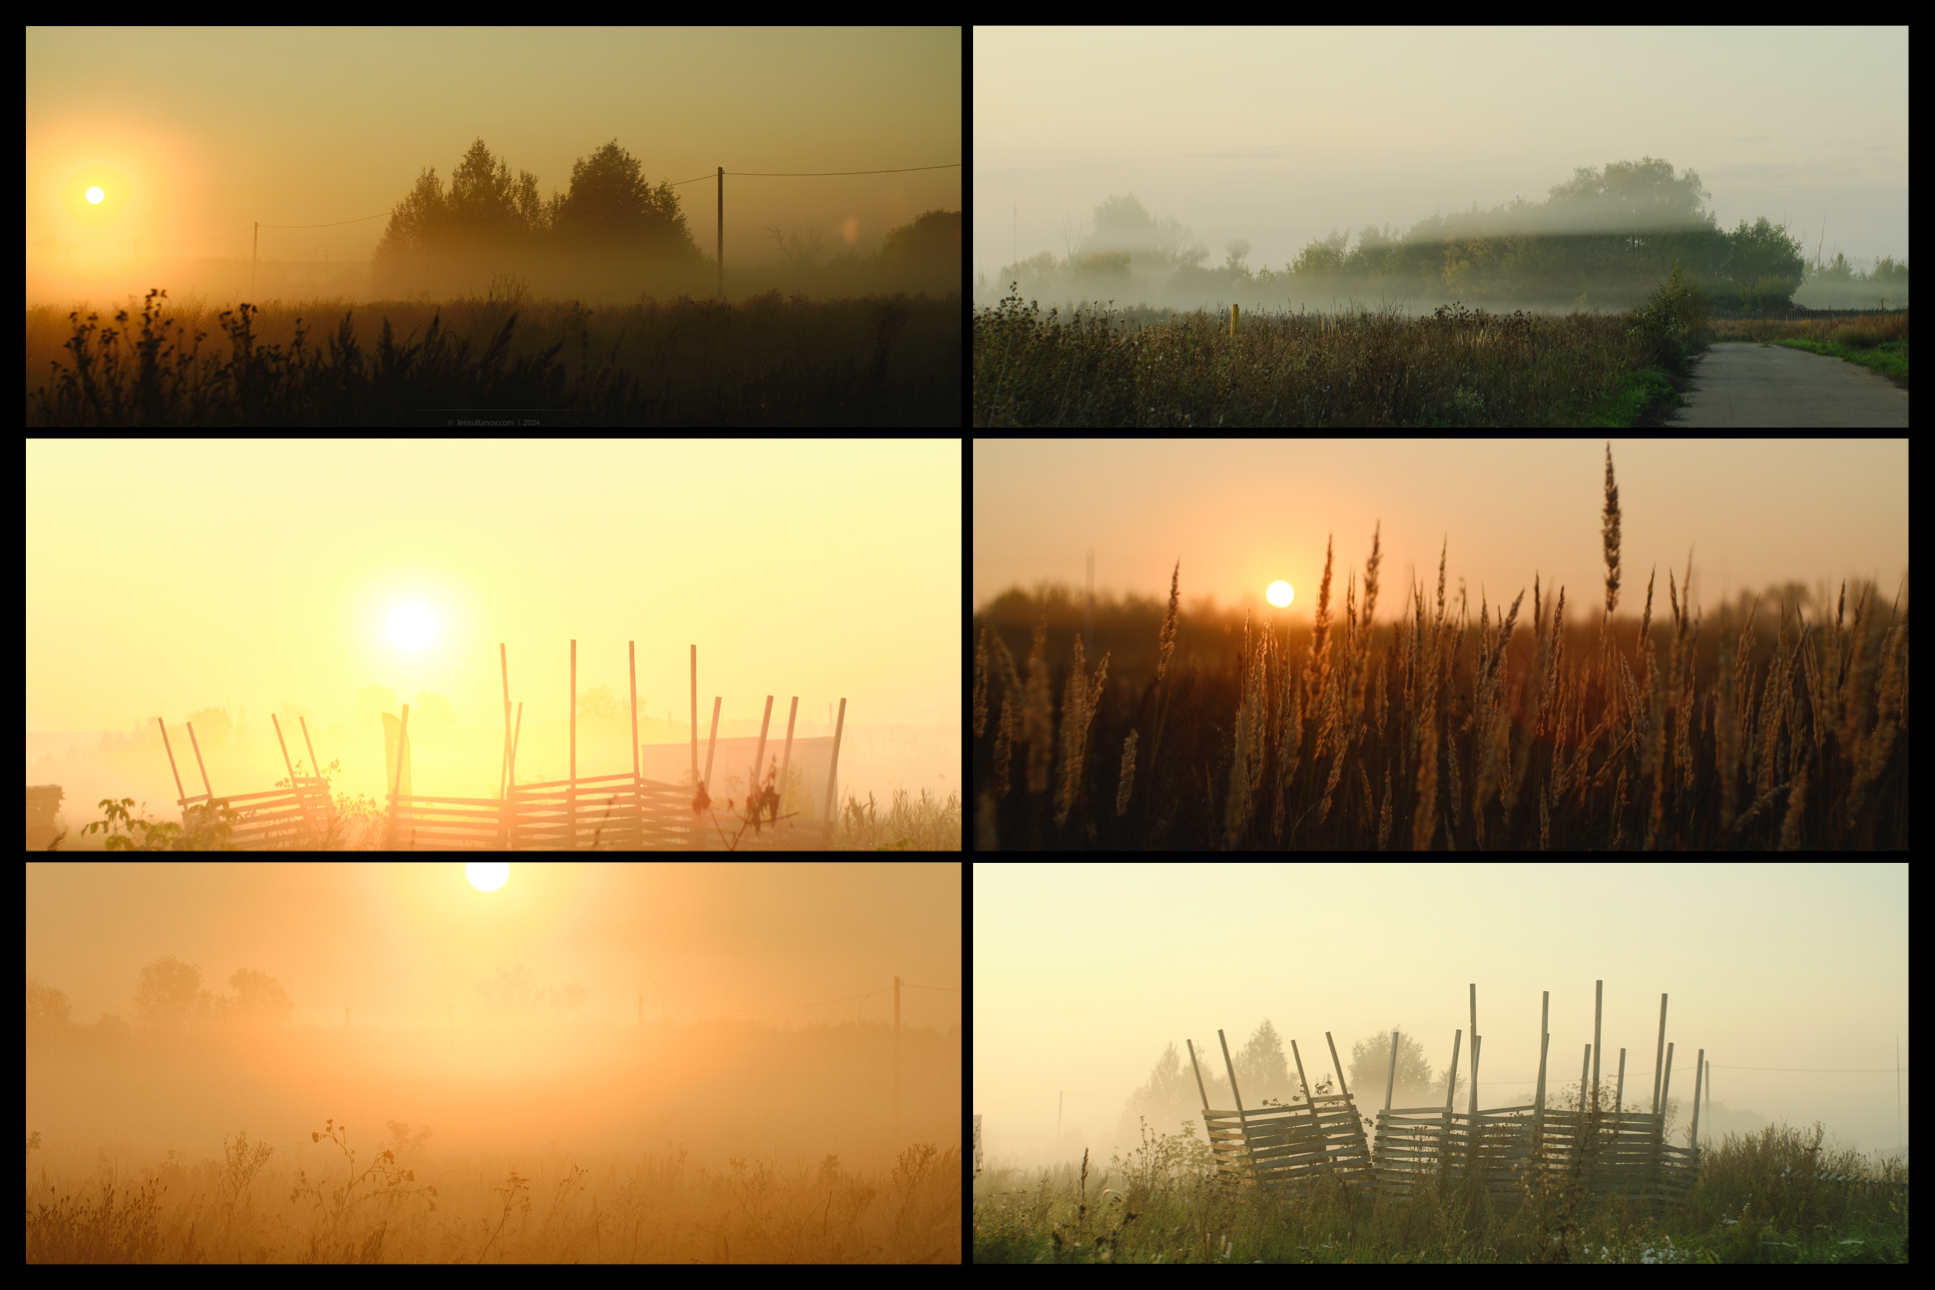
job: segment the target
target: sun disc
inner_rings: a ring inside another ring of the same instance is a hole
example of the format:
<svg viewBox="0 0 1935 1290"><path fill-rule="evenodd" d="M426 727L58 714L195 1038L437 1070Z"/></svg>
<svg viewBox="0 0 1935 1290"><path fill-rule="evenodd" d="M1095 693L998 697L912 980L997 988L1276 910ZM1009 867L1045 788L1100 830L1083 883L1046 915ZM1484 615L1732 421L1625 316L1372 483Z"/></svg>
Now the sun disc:
<svg viewBox="0 0 1935 1290"><path fill-rule="evenodd" d="M435 636L436 626L434 617L427 608L420 604L410 603L398 607L392 614L389 621L389 635L393 642L407 650L416 650L428 645Z"/></svg>
<svg viewBox="0 0 1935 1290"><path fill-rule="evenodd" d="M103 191L100 187L96 186L88 189L86 193L87 200L91 203L98 204L103 201L104 197Z"/></svg>
<svg viewBox="0 0 1935 1290"><path fill-rule="evenodd" d="M469 881L477 890L485 892L495 891L504 885L508 877L508 863L468 863L466 867L466 875Z"/></svg>
<svg viewBox="0 0 1935 1290"><path fill-rule="evenodd" d="M1290 584L1279 580L1270 585L1267 592L1267 597L1272 604L1281 607L1289 605L1294 597L1294 591Z"/></svg>

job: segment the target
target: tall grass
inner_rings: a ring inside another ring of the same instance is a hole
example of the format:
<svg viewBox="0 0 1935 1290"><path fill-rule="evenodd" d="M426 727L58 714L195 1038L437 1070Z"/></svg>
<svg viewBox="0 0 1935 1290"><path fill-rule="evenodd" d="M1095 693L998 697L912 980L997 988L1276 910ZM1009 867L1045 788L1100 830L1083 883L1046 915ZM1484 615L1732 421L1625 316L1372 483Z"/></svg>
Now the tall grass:
<svg viewBox="0 0 1935 1290"><path fill-rule="evenodd" d="M1009 595L977 617L973 702L977 847L1043 848L1468 849L1906 848L1908 790L1908 641L1906 604L1884 605L1871 584L1808 607L1801 597L1723 607L1714 621L1697 620L1669 570L1670 621L1653 624L1655 581L1650 575L1640 623L1613 618L1621 583L1618 494L1608 448L1604 505L1605 609L1594 628L1567 623L1565 588L1551 604L1535 578L1530 626L1520 627L1523 592L1509 606L1447 606L1445 550L1433 598L1421 584L1408 589L1406 613L1390 627L1375 623L1379 552L1375 533L1360 606L1354 574L1341 607L1332 607L1330 556L1311 628L1279 634L1252 625L1191 633L1222 667L1169 664L1178 627L1175 577L1160 634L1141 614L1128 657L1104 657L1091 684L1078 642L1066 670L1050 662L1048 604ZM1021 637L1033 632L1023 674L1003 636ZM1078 612L1063 597L1054 606L1073 635Z"/></svg>
<svg viewBox="0 0 1935 1290"><path fill-rule="evenodd" d="M331 1120L310 1139L335 1148L312 1163L281 1167L275 1148L237 1136L222 1159L191 1163L176 1153L126 1179L107 1164L91 1184L50 1175L32 1162L41 1135L27 1138L27 1263L469 1263L694 1262L959 1263L961 1170L958 1148L909 1145L883 1170L854 1169L830 1154L814 1164L731 1158L722 1169L689 1166L684 1149L581 1165L571 1161L448 1160L423 1153L425 1133L391 1122L389 1139L360 1165L348 1128Z"/></svg>
<svg viewBox="0 0 1935 1290"><path fill-rule="evenodd" d="M1084 1162L1024 1176L1021 1170L992 1163L974 1178L974 1262L1158 1263L1347 1262L1435 1263L1908 1262L1906 1171L1893 1165L1876 1171L1850 1152L1821 1152L1819 1125L1810 1137L1783 1126L1703 1148L1695 1187L1677 1202L1651 1205L1612 1195L1593 1201L1564 1170L1522 1171L1517 1189L1500 1194L1478 1184L1477 1172L1445 1185L1415 1187L1402 1197L1324 1184L1307 1189L1237 1187L1218 1177L1192 1125L1179 1135L1156 1137L1144 1125L1143 1146L1107 1169ZM1819 1180L1816 1164L1840 1170L1843 1181Z"/></svg>
<svg viewBox="0 0 1935 1290"><path fill-rule="evenodd" d="M1688 358L1706 342L1705 304L1676 271L1643 306L1626 313L1493 315L1454 304L1424 318L1408 317L1396 305L1344 314L1247 314L1233 333L1227 313L1189 315L1177 321L1135 327L1109 311L1076 312L1067 322L1012 293L996 308L974 311L974 426L1279 427L1627 426L1649 408L1672 398L1671 377L1686 375Z"/></svg>
<svg viewBox="0 0 1935 1290"><path fill-rule="evenodd" d="M100 310L37 307L27 311L27 420L39 426L291 426L453 424L515 421L529 425L725 425L954 426L960 423L959 297L896 296L815 302L768 293L734 305L682 296L666 304L646 297L629 306L589 309L576 300L531 300L521 279L495 279L486 297L345 307L340 301L246 304L214 313L198 298L177 310L157 288L139 309L139 334L130 334L132 300L103 327ZM318 317L340 318L320 348L309 338ZM367 337L371 318L382 320L374 348L358 340L357 308ZM212 328L221 338L204 353Z"/></svg>

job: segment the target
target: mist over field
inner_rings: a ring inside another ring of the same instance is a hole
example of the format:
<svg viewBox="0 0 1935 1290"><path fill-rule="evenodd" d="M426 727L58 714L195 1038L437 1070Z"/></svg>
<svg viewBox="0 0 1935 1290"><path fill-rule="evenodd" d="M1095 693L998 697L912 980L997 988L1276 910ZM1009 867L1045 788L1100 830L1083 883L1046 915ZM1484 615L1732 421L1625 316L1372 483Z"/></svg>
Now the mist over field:
<svg viewBox="0 0 1935 1290"><path fill-rule="evenodd" d="M496 874L438 865L31 865L27 873L28 1261L598 1261L957 1262L960 1159L959 868L953 865L513 865ZM114 1218L88 1237L71 1222L84 1213Z"/></svg>
<svg viewBox="0 0 1935 1290"><path fill-rule="evenodd" d="M1907 46L1905 29L1560 30L1000 28L976 28L975 304L986 310L1011 294L1049 309L1116 310L1120 321L1157 322L1191 309L1425 315L1455 303L1498 313L1626 311L1646 299L1678 264L1723 316L1813 309L1902 309L1907 303Z"/></svg>

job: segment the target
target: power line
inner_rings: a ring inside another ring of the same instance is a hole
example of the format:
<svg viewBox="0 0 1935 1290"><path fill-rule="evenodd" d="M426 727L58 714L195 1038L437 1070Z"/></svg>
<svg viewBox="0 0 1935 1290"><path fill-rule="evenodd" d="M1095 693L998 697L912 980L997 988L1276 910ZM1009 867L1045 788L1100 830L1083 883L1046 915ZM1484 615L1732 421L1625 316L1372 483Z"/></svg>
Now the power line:
<svg viewBox="0 0 1935 1290"><path fill-rule="evenodd" d="M1896 1068L1861 1069L1831 1068L1769 1068L1734 1066L1724 1066L1708 1063L1713 1069L1733 1069L1767 1071L1803 1071L1821 1073L1896 1073Z"/></svg>

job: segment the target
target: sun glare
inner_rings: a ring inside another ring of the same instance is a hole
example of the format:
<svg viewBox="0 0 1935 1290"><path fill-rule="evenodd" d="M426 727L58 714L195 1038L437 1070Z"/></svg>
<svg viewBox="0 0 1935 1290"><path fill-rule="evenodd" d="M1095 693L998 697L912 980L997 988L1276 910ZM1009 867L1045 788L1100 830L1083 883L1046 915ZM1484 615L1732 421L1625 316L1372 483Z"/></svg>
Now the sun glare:
<svg viewBox="0 0 1935 1290"><path fill-rule="evenodd" d="M495 891L504 885L508 877L508 863L468 863L466 867L466 875L471 885L480 891L487 892Z"/></svg>
<svg viewBox="0 0 1935 1290"><path fill-rule="evenodd" d="M87 199L90 203L97 204L103 201L104 197L103 191L100 187L96 186L88 189L86 195Z"/></svg>
<svg viewBox="0 0 1935 1290"><path fill-rule="evenodd" d="M389 620L388 631L392 641L404 649L412 651L424 648L435 638L436 622L429 610L419 603L407 603L394 610Z"/></svg>
<svg viewBox="0 0 1935 1290"><path fill-rule="evenodd" d="M1281 607L1289 605L1293 599L1294 591L1291 585L1283 581L1276 581L1271 584L1267 590L1267 598L1274 605Z"/></svg>

